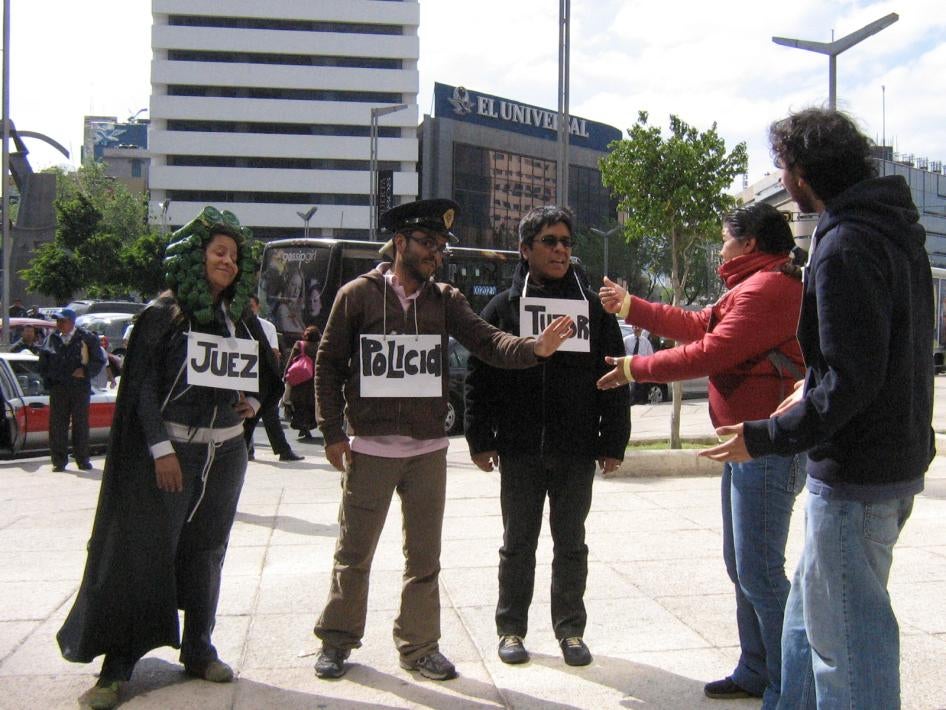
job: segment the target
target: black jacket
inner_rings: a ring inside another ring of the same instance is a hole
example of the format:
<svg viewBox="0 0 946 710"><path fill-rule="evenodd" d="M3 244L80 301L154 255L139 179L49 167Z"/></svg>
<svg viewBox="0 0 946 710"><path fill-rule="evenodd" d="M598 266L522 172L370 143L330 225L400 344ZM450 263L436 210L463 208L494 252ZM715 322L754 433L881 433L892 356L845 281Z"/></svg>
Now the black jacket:
<svg viewBox="0 0 946 710"><path fill-rule="evenodd" d="M79 327L75 327L71 338L68 344L64 343L60 333L56 331L50 334L39 353L39 371L48 387L66 384L83 384L89 389L91 379L97 375L105 364L105 359L97 337L93 334ZM73 378L73 372L79 368L83 368L85 373L83 378ZM83 366L83 343L86 347L88 362Z"/></svg>
<svg viewBox="0 0 946 710"><path fill-rule="evenodd" d="M577 282L574 269L570 269L562 280L543 287L529 279L528 297L582 299L582 293L589 303L591 353L559 352L532 368L513 371L494 368L470 356L465 391L465 433L472 453L491 451L521 454L564 453L623 460L630 430L629 389L624 387L601 391L596 388L596 380L610 369L604 361L605 355L621 356L625 354L620 328L614 316L604 311L596 294ZM518 335L520 298L528 265L521 261L510 288L494 297L481 314L484 319L504 331Z"/></svg>
<svg viewBox="0 0 946 710"><path fill-rule="evenodd" d="M176 344L188 324L175 317L180 313L173 299L162 295L138 316L129 344L121 380L84 575L75 602L57 636L63 657L70 661L88 663L100 654L122 650L134 658L162 645L179 647L178 594L175 562L178 542L168 516L163 493L156 486L153 460L147 442L148 419L161 416L157 411L148 416L141 406L145 381L155 372L165 393L171 388L177 371ZM260 368L260 391L256 396L265 406L272 406L282 390L274 355L255 316L248 316L237 324L259 342ZM213 388L193 388L203 391L203 405L186 424L207 426L205 419L218 394ZM204 331L224 334L223 326L215 323Z"/></svg>
<svg viewBox="0 0 946 710"><path fill-rule="evenodd" d="M931 274L922 227L907 184L901 175L864 180L832 200L818 222L812 255L806 273L798 337L808 369L803 403L778 418L745 424L746 442L751 455L808 451L809 488L824 495L867 502L911 495L923 489L923 476L935 451L931 425L933 393L932 335L934 319Z"/></svg>

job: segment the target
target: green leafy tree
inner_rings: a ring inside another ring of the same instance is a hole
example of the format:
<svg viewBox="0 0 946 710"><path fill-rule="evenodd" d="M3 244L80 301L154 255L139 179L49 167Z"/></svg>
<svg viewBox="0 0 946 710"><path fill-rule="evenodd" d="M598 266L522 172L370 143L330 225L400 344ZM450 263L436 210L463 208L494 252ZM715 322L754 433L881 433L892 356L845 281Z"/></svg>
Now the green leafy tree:
<svg viewBox="0 0 946 710"><path fill-rule="evenodd" d="M144 194L132 193L120 183L106 175L102 163L90 163L71 173L55 168L57 176L57 230L54 242L44 246L45 259L35 258L29 267L21 272L30 290L54 296L60 302L68 301L79 291L94 297L112 298L134 292L149 297L155 295L164 284L164 271L162 263L164 240L148 225L147 199ZM56 269L68 263L71 268L63 274L47 273L48 269Z"/></svg>
<svg viewBox="0 0 946 710"><path fill-rule="evenodd" d="M665 138L660 127L649 125L647 112L642 111L624 139L611 143L609 154L600 161L603 182L619 200L619 211L626 213L625 236L630 242L654 236L665 240L673 304L678 305L685 301L688 282L697 270L706 270L707 245L718 238L720 216L735 204L735 198L726 193L736 176L747 169L746 144L740 143L729 153L714 124L708 131L701 132L674 115L670 116L670 134ZM680 448L679 425L680 421L681 389L679 383L673 385L673 413L671 419L671 447Z"/></svg>

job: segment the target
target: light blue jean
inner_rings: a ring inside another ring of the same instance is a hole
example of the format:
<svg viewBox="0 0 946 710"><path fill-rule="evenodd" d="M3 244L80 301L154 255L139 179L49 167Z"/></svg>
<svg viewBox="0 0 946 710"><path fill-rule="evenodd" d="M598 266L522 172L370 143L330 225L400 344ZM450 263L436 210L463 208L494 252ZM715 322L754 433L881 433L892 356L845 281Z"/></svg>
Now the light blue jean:
<svg viewBox="0 0 946 710"><path fill-rule="evenodd" d="M809 492L806 508L805 546L793 580L784 621L783 644L783 681L780 708L795 710L801 708L875 710L895 710L900 707L899 654L899 627L890 603L887 585L894 544L913 507L913 496L874 503L834 500Z"/></svg>
<svg viewBox="0 0 946 710"><path fill-rule="evenodd" d="M730 677L744 690L763 697L763 708L774 709L778 703L781 673L781 640L783 615L790 586L785 571L785 549L794 502L805 481L805 457L768 455L740 464L725 464L721 483L723 524L724 559L729 577L734 583L737 606L737 622L741 651L738 663Z"/></svg>

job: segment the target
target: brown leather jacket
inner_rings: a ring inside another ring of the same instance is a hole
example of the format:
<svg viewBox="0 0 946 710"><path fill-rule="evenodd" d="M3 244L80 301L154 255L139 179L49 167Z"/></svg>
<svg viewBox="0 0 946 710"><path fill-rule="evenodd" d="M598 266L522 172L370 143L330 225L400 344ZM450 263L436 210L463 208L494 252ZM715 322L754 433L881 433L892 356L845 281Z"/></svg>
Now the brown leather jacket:
<svg viewBox="0 0 946 710"><path fill-rule="evenodd" d="M525 368L538 363L532 339L513 336L491 326L474 313L462 293L451 285L432 281L424 284L418 297L407 311L403 309L397 296L386 284L383 276L390 268L390 264L383 264L347 283L339 290L320 342L316 364L316 390L319 424L327 446L347 439L343 424L347 417L350 434L364 436L399 435L422 439L444 437L448 381L447 337L452 336L482 360L496 367ZM442 393L439 398L421 397L361 398L358 366L360 334L383 334L386 324L387 334L440 334L442 341Z"/></svg>

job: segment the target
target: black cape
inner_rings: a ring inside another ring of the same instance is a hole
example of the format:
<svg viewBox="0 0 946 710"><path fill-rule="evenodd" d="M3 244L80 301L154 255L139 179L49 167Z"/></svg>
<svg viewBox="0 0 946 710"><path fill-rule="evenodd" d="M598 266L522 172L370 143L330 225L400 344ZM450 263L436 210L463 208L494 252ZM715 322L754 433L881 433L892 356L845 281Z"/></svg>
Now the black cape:
<svg viewBox="0 0 946 710"><path fill-rule="evenodd" d="M177 594L175 568L176 541L169 526L155 478L153 461L136 410L143 371L164 365L165 347L174 331L185 327L174 320L179 311L173 298L161 297L141 313L132 331L119 390L85 570L77 598L57 638L63 657L70 661L87 663L105 652L119 652L135 659L160 646L180 647ZM260 402L269 407L281 396L283 388L275 358L255 315L241 320L260 345Z"/></svg>

